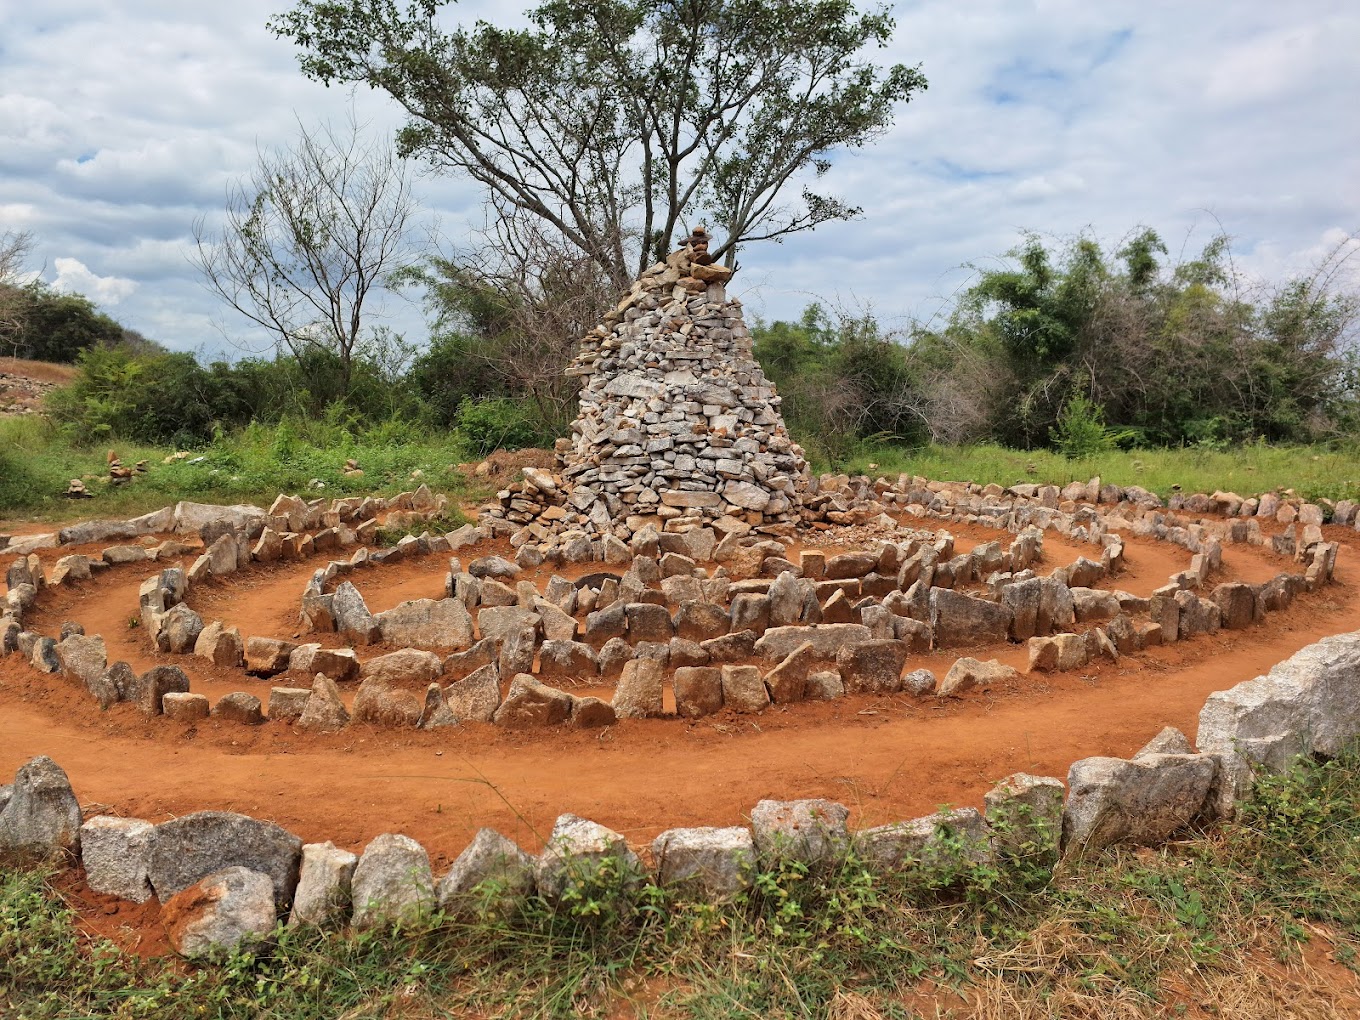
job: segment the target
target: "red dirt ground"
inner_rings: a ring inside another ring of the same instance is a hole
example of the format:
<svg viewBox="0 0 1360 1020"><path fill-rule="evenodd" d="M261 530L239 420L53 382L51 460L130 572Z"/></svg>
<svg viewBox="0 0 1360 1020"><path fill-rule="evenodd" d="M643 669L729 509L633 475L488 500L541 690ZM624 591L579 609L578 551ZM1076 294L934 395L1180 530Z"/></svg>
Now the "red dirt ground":
<svg viewBox="0 0 1360 1020"><path fill-rule="evenodd" d="M0 664L0 776L40 753L62 763L87 808L158 820L206 808L228 809L275 820L310 841L328 839L355 851L380 832L401 830L424 843L439 868L447 865L480 826L492 826L535 849L564 810L591 817L642 844L670 826L739 824L758 799L826 796L851 805L853 825L865 826L929 813L942 805L978 805L990 783L1016 770L1063 776L1073 760L1096 754L1128 755L1168 723L1193 734L1205 695L1251 677L1324 635L1360 628L1360 604L1345 564L1360 543L1351 532L1328 528L1349 546L1335 584L1251 630L1201 638L1073 673L1027 676L1011 688L977 690L958 700L939 701L902 695L780 707L759 716L721 715L693 722L672 719L632 721L601 731L507 732L477 724L428 734L356 727L337 735L306 734L275 723L253 729L207 721L191 728L120 705L104 713L70 681L39 675L11 657ZM158 661L179 661L209 697L247 688L266 698L269 685L291 680L260 681L192 659L149 652L139 631L127 627L146 564L111 569L95 581L45 595L34 624L46 633L73 618L107 639L111 660L124 657L140 670ZM324 557L312 562L251 571L190 599L206 618L223 618L250 634L293 636L301 586ZM445 558L433 556L355 574L374 611L413 597L439 597ZM1144 595L1189 561L1185 551L1148 540L1128 541L1128 571L1110 585ZM1288 566L1263 550L1231 546L1225 555L1225 579L1263 580ZM1045 558L1050 566L1068 562L1083 549L1047 538ZM1023 645L977 652L1023 667ZM996 533L955 527L961 550ZM913 660L942 672L962 649Z"/></svg>

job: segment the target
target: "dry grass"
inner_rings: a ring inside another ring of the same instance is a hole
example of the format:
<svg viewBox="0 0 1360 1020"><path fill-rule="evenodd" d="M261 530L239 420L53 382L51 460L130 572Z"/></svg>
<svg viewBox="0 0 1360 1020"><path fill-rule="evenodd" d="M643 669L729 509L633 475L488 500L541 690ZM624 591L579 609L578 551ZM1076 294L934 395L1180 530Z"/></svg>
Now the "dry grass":
<svg viewBox="0 0 1360 1020"><path fill-rule="evenodd" d="M0 357L0 373L14 374L41 381L65 385L74 379L78 371L77 366L9 357Z"/></svg>

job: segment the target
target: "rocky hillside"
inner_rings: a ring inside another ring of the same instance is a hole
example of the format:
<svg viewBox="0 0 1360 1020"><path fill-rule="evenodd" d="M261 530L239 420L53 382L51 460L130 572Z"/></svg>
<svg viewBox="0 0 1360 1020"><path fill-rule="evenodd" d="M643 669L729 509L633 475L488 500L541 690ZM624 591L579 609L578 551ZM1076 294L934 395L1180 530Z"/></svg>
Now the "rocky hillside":
<svg viewBox="0 0 1360 1020"><path fill-rule="evenodd" d="M39 409L47 393L71 381L76 371L73 366L11 358L0 358L0 416L11 416L35 413Z"/></svg>

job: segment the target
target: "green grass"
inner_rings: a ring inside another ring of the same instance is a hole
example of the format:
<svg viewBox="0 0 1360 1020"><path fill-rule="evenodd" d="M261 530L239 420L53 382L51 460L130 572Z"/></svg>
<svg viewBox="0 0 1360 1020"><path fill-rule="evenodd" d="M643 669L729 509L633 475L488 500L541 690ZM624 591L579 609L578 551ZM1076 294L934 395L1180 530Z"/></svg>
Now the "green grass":
<svg viewBox="0 0 1360 1020"><path fill-rule="evenodd" d="M609 896L592 894L555 913L538 903L512 921L435 919L418 927L356 935L285 930L210 967L138 960L75 931L72 916L39 873L0 868L0 1015L28 1018L125 1017L580 1017L584 1016L905 1018L918 1015L906 1004L960 990L971 1004L950 1015L981 1018L1062 1016L1140 1018L1175 1016L1189 1003L1212 1002L1221 1016L1331 1016L1270 969L1274 961L1298 960L1304 943L1326 930L1338 961L1353 966L1360 935L1360 760L1353 754L1323 765L1306 759L1286 775L1263 778L1242 820L1215 833L1154 850L1105 851L1050 874L1024 861L926 877L875 878L851 860L821 875L792 864L761 875L748 899L725 909L686 904L648 886L635 907L621 909Z"/></svg>
<svg viewBox="0 0 1360 1020"><path fill-rule="evenodd" d="M866 446L838 466L843 472L893 477L902 472L934 479L1002 484L1030 483L1063 485L1100 476L1103 482L1124 486L1139 485L1164 497L1174 491L1193 492L1234 491L1243 497L1274 490L1292 489L1303 498L1360 499L1360 448L1331 449L1323 446L1270 446L1258 443L1229 449L1188 448L1115 451L1073 460L1047 450L1017 451L989 444L960 448L931 446L917 451L888 445Z"/></svg>
<svg viewBox="0 0 1360 1020"><path fill-rule="evenodd" d="M218 437L185 461L162 463L175 450L113 441L96 447L72 443L61 429L36 416L0 420L0 517L39 520L127 516L183 500L214 502L269 501L280 491L329 495L391 494L426 481L434 490L482 498L453 465L479 459L456 432L436 436L396 421L363 430L322 421L251 427ZM1164 497L1177 490L1189 492L1235 491L1244 496L1291 488L1303 498L1360 499L1360 448L1246 446L1225 450L1203 448L1115 451L1075 460L1044 450L1018 451L987 444L961 448L933 447L916 450L890 445L866 444L837 464L814 461L813 468L892 477L902 472L937 479L1009 485L1024 482L1064 485L1096 476L1118 485L1140 485ZM120 488L107 485L106 454L111 447L127 465L146 459L152 470ZM75 503L63 497L69 479L82 477L96 498ZM354 458L365 472L360 478L343 475L345 459Z"/></svg>
<svg viewBox="0 0 1360 1020"><path fill-rule="evenodd" d="M163 463L173 449L114 442L94 448L69 442L59 429L36 417L0 419L0 518L56 520L78 517L119 517L143 512L183 500L226 503L271 501L279 491L304 495L393 494L427 482L433 490L458 494L469 490L465 476L453 466L471 459L456 435L440 439L393 424L359 433L315 422L300 426L251 427L216 439L186 460ZM126 466L146 459L151 470L120 487L107 483L106 455L113 448ZM84 478L93 499L72 501L63 496L71 478ZM346 458L354 458L365 474L357 478L343 475Z"/></svg>

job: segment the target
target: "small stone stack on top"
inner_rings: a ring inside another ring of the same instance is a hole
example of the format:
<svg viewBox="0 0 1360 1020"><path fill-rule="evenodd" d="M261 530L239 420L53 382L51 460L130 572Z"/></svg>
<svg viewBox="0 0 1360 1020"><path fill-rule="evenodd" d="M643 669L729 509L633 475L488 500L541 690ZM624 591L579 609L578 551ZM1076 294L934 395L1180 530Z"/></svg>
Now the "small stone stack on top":
<svg viewBox="0 0 1360 1020"><path fill-rule="evenodd" d="M751 336L743 320L740 300L727 298L725 286L734 271L712 262L707 233L700 227L667 260L648 269L613 311L584 339L568 373L583 377L579 416L573 424L571 438L557 443L559 484L541 485L506 508L505 517L516 524L537 520L555 529L578 528L589 534L630 535L629 518L686 515L709 519L732 515L756 527L796 522L802 493L809 483L802 449L791 440L779 410L781 399L753 357Z"/></svg>

